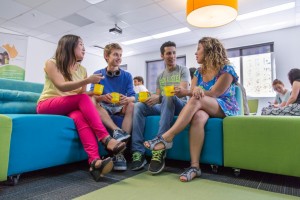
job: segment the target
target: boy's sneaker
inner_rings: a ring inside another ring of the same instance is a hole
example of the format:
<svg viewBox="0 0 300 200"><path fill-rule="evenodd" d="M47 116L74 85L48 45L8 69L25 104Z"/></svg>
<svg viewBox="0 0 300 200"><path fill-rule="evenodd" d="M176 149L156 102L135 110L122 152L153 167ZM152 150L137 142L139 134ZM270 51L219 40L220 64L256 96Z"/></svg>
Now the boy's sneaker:
<svg viewBox="0 0 300 200"><path fill-rule="evenodd" d="M157 174L159 173L164 169L165 165L166 150L158 150L156 151L152 151L152 158L149 166L148 171L153 174Z"/></svg>
<svg viewBox="0 0 300 200"><path fill-rule="evenodd" d="M113 132L113 138L117 140L118 141L124 142L127 141L130 137L130 135L121 129L115 129Z"/></svg>
<svg viewBox="0 0 300 200"><path fill-rule="evenodd" d="M123 154L118 154L114 156L113 159L113 163L114 165L113 170L119 171L123 171L127 170L127 163L125 157L124 158Z"/></svg>
<svg viewBox="0 0 300 200"><path fill-rule="evenodd" d="M142 153L138 152L134 152L132 156L132 163L131 170L135 171L138 170L142 169L147 163L147 162L144 155Z"/></svg>

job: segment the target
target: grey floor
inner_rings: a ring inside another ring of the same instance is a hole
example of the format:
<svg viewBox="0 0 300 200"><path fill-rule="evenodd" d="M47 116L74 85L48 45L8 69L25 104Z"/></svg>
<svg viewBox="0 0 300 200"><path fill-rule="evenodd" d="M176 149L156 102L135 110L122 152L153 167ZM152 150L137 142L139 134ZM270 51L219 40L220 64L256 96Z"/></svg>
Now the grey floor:
<svg viewBox="0 0 300 200"><path fill-rule="evenodd" d="M35 200L71 199L88 193L101 188L117 182L147 170L145 170L134 172L130 170L123 172L113 172L109 174L100 182L96 182L93 180L88 172L88 167L86 162L81 162L37 171L23 174L21 176L18 184L14 186L7 186L4 182L0 183L0 199L10 200L17 199L15 200L26 199ZM240 176L235 176L232 171L232 169L226 168L219 168L218 173L213 173L209 165L203 165L202 168L203 173L201 178L221 182L239 185L269 191L291 195L298 196L300 197L300 178L285 176L242 170ZM184 167L188 167L188 163L168 160L166 166L165 171L180 174Z"/></svg>

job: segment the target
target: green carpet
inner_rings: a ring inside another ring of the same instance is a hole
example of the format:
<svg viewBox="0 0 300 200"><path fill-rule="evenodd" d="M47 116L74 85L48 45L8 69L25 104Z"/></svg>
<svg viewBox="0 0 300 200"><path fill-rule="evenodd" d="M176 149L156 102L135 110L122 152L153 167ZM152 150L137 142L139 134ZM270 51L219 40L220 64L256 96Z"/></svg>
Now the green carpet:
<svg viewBox="0 0 300 200"><path fill-rule="evenodd" d="M146 172L116 183L82 196L75 199L82 200L96 199L123 200L162 200L160 199L166 200L170 199L175 200L193 199L226 200L234 200L238 199L245 200L255 200L259 199L264 200L300 199L299 197L292 196L276 193L240 186L201 179L201 178L196 179L188 183L181 183L177 174L169 173L163 173L159 175L153 176Z"/></svg>

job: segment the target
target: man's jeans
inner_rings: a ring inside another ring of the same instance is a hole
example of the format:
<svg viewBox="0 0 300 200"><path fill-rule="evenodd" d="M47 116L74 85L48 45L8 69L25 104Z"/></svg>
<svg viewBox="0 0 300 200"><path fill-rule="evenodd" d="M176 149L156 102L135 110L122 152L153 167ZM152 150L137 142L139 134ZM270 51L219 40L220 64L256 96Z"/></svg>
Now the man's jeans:
<svg viewBox="0 0 300 200"><path fill-rule="evenodd" d="M146 117L153 115L160 115L159 129L157 135L161 135L170 129L174 116L178 115L187 102L180 99L176 96L168 97L163 96L161 104L157 104L151 107L143 103L139 102L135 104L134 111L133 119L132 142L132 153L137 151L143 154L145 153L145 148L143 144L144 140L144 135L143 137L144 132Z"/></svg>

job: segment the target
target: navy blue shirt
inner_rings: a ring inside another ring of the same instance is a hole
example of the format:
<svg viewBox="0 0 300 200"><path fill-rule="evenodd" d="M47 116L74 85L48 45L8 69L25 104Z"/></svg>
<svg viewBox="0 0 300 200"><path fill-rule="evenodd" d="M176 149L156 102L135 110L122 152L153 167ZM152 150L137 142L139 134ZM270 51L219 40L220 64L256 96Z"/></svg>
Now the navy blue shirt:
<svg viewBox="0 0 300 200"><path fill-rule="evenodd" d="M117 92L124 95L124 96L131 97L135 97L135 93L134 91L132 75L128 72L125 71L121 69L119 69L120 71L120 76L118 76L110 77L106 75L106 68L102 69L101 69L94 72L94 74L102 74L105 78L98 83L104 85L103 94L109 94L107 93ZM94 84L91 84L90 92L91 90L92 92L94 88Z"/></svg>

